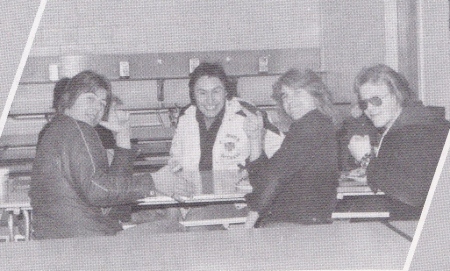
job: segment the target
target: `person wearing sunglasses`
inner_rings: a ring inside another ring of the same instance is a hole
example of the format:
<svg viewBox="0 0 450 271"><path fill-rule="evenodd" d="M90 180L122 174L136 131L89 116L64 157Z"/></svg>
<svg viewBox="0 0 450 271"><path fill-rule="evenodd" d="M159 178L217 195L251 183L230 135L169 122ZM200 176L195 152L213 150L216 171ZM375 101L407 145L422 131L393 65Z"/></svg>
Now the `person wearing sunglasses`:
<svg viewBox="0 0 450 271"><path fill-rule="evenodd" d="M378 64L370 67L363 68L356 77L354 85L354 90L357 95L359 107L372 122L375 127L381 130L381 137L378 144L375 148L370 148L369 138L356 135L350 140L349 149L352 154L360 154L356 159L361 159L361 153L365 153L364 157L369 157L370 161L367 166L366 173L368 182L373 191L380 190L386 194L385 203L390 212L391 219L415 219L419 218L429 190L450 126L444 114L432 109L436 107L424 106L422 102L417 99L408 82L401 74L384 64Z"/></svg>

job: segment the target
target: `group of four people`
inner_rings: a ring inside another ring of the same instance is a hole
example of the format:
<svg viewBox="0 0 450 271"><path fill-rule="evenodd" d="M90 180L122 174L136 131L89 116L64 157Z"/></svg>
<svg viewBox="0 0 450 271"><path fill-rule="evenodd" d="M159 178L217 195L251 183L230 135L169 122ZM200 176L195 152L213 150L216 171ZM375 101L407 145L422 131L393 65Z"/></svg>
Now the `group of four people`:
<svg viewBox="0 0 450 271"><path fill-rule="evenodd" d="M171 172L233 169L247 174L254 191L246 195L248 209L246 227L269 227L283 223L310 224L331 223L331 214L335 206L339 174L337 129L338 117L332 103L331 94L319 75L311 70L301 71L294 69L285 72L273 85L273 97L281 107L281 113L290 117L291 124L285 135L269 120L267 113L236 96L221 65L202 62L190 76L189 87L191 104L181 110L171 149L171 158L167 167ZM161 174L153 173L142 178L133 177L133 161L136 155L130 144L129 115L121 111L112 110L107 121L101 121L105 110L111 99L111 86L107 79L91 71L83 71L69 81L58 103L56 115L41 134L33 167L30 195L33 212L34 237L38 239L101 235L113 235L122 229L118 219L104 212L105 208L135 203L139 199L152 195L154 190L163 190L167 183ZM357 160L370 160L367 167L369 185L386 193L389 207L395 212L420 215L450 126L443 116L435 114L416 99L403 76L387 66L381 64L363 69L356 77L354 89L358 97L360 109L381 135L377 146L371 147L369 137L357 130L349 138L348 148ZM113 160L109 166L106 152L95 128L99 124L112 131L116 142ZM165 221L150 222L152 231L168 232L181 230L176 217L169 216ZM226 210L218 208L209 209L209 213L228 213L234 206L225 206Z"/></svg>

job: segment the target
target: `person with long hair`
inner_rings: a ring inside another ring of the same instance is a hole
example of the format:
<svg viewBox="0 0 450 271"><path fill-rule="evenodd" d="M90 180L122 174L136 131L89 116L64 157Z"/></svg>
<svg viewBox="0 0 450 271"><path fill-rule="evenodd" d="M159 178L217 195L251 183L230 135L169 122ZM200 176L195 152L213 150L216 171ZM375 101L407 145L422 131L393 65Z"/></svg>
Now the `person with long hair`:
<svg viewBox="0 0 450 271"><path fill-rule="evenodd" d="M360 108L378 129L382 130L382 135L377 146L372 149L368 137L363 138L357 135L353 136L349 144L350 153L357 159L364 155L370 160L367 167L366 172L368 183L374 191L382 190L386 195L382 203L389 209L391 219L418 219L421 214L450 126L449 122L445 118L445 110L438 111L438 107L424 106L410 87L405 77L388 66L383 64L379 64L363 68L356 77L354 85L354 90L358 98Z"/></svg>
<svg viewBox="0 0 450 271"><path fill-rule="evenodd" d="M268 227L288 223L304 224L327 223L331 222L331 214L335 206L336 196L336 190L339 176L336 131L335 123L337 122L336 114L332 104L330 92L318 74L311 70L300 71L296 69L291 69L282 75L273 86L273 97L281 100L285 112L293 120L280 149L269 159L261 147L264 141L263 122L260 112L253 114L246 112L249 116L246 121L245 130L250 141L251 151L247 168L253 192L246 196L247 203L250 210L247 217L246 228L261 227Z"/></svg>

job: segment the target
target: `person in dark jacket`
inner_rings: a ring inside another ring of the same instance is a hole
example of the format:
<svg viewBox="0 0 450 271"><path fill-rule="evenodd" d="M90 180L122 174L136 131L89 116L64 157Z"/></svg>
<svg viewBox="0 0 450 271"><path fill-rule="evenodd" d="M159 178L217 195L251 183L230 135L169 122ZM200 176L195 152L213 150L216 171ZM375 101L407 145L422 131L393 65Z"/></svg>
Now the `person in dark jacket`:
<svg viewBox="0 0 450 271"><path fill-rule="evenodd" d="M62 78L56 82L53 90L53 94L52 109L56 110L65 90L66 85L67 85L70 80L70 78L66 77ZM38 139L37 143L38 145L43 135L47 129L49 125L49 122L44 125L44 126L38 135Z"/></svg>
<svg viewBox="0 0 450 271"><path fill-rule="evenodd" d="M429 107L425 107L421 102L417 100L406 79L391 68L382 64L373 66L362 69L356 78L354 88L359 100L360 107L377 128L384 129L378 147L373 149L371 159L366 171L368 182L373 190L381 190L387 195L386 204L390 212L391 219L415 219L419 218L429 190L450 126L444 115L438 114ZM350 151L356 146L349 145Z"/></svg>
<svg viewBox="0 0 450 271"><path fill-rule="evenodd" d="M100 122L107 101L111 95L111 89L109 81L104 77L92 71L83 71L70 80L58 106L56 115L51 121L41 139L38 146L32 169L32 180L29 194L33 211L33 220L34 238L39 239L81 237L100 235L113 235L122 229L119 221L102 213L102 207L108 207L132 203L138 199L153 195L153 182L151 178L132 179L134 153L131 149L128 113L118 111L111 114L108 122L101 122L101 124L115 133L116 147L113 161L109 167L106 152L98 135L94 128Z"/></svg>
<svg viewBox="0 0 450 271"><path fill-rule="evenodd" d="M329 223L331 219L331 214L335 206L339 174L337 156L337 143L334 123L336 116L332 106L330 94L326 86L315 72L308 70L303 72L293 69L283 74L273 86L275 99L281 99L284 109L293 121L279 150L269 160L261 148L264 137L262 116L259 112L255 115L245 112L248 116L245 130L251 142L251 153L247 169L253 192L246 195L247 204L250 209L246 223L246 228L252 228L256 225L266 227L288 223L312 224L319 223Z"/></svg>

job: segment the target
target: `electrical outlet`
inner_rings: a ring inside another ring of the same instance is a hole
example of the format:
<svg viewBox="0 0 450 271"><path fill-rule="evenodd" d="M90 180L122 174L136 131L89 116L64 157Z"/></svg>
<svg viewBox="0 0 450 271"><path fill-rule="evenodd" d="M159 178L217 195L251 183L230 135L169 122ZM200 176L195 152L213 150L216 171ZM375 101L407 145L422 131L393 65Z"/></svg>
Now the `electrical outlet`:
<svg viewBox="0 0 450 271"><path fill-rule="evenodd" d="M268 73L269 69L268 66L269 60L267 56L264 56L259 58L259 67L258 72L261 73Z"/></svg>
<svg viewBox="0 0 450 271"><path fill-rule="evenodd" d="M120 78L123 79L128 79L130 78L129 69L129 62L127 61L122 61L119 63L120 67Z"/></svg>

